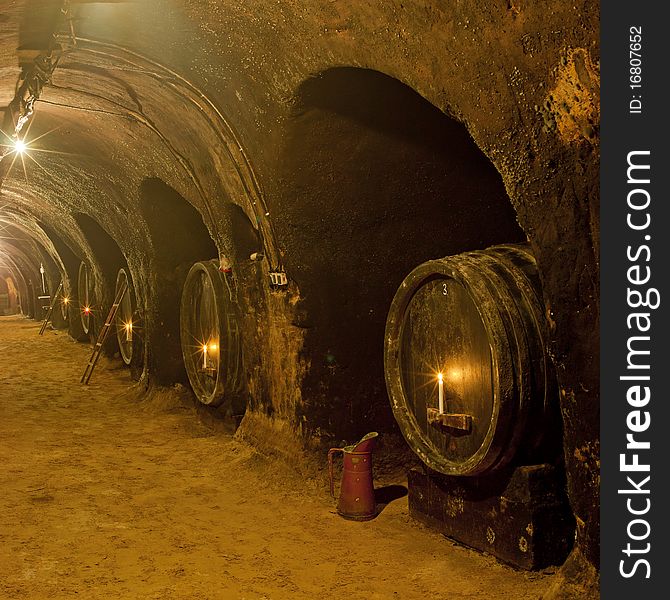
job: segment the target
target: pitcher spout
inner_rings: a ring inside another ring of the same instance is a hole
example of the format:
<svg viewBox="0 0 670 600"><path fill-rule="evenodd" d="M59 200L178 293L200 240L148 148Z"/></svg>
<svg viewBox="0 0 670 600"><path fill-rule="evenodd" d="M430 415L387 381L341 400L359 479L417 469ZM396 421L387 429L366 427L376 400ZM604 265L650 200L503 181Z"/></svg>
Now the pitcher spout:
<svg viewBox="0 0 670 600"><path fill-rule="evenodd" d="M378 432L370 432L363 437L360 441L355 444L346 447L344 452L363 453L368 452L372 452L374 449L378 435Z"/></svg>

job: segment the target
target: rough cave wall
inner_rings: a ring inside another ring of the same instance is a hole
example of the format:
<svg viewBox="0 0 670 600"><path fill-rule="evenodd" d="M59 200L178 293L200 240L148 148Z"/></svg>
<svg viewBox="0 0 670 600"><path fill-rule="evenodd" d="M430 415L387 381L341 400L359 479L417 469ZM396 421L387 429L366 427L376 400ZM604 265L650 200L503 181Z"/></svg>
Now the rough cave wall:
<svg viewBox="0 0 670 600"><path fill-rule="evenodd" d="M44 193L49 226L70 230L58 222L59 214L80 211L90 215L117 241L137 282L149 316L161 294L148 268L156 258L147 255L149 228L138 208L142 180L159 176L198 209L220 253L233 258L245 312L245 357L250 397L246 428L262 443L292 446L296 431L350 439L366 429L393 427L379 400L384 388L377 371L361 368L370 351L347 343L335 351L324 339L344 316L361 325L354 296L343 314L329 314L328 293L339 294L339 286L321 287L311 273L326 266L352 290L362 278L387 287L373 302L374 323L368 322L372 336L383 320L384 297L417 261L467 247L430 241L414 253L397 251L365 262L371 213L380 223L380 240L386 226L397 235L403 228L386 220L411 221L418 230L426 217L403 214L386 192L384 212L364 212L378 199L370 197L358 204L339 198L344 218L328 217L328 226L301 212L301 202L314 202L325 189L332 195L345 171L331 168L333 154L385 147L378 127L343 114L339 104L320 106L305 101L305 87L334 68L353 67L382 73L407 85L439 110L464 125L475 143L499 172L518 219L538 258L553 337L548 343L559 375L570 498L578 523L577 548L593 566L598 564L598 420L598 241L598 5L592 2L531 4L524 2L458 3L393 1L363 5L352 0L307 3L289 0L271 5L157 0L141 3L80 5L77 26L80 37L106 40L153 58L190 81L224 112L241 147L223 152L217 119L169 91L178 79L144 74L107 56L83 69L89 55L62 61L47 100L102 111L96 116L47 105L55 122L67 119L67 128L54 134L52 142L90 155L70 162L55 157L50 164L56 182L36 173L29 184ZM415 196L417 209L435 210L435 201L448 190L433 172ZM270 292L265 283L270 261L282 261L291 282L288 292ZM358 131L355 147L330 149L307 138L309 147L300 143L310 132L343 141L347 127ZM266 240L270 260L256 264L245 258L257 235ZM235 212L225 208L237 204L249 221L247 241L235 240ZM322 255L314 248L318 235L341 239L335 254ZM365 151L362 167L393 167L381 148L377 165ZM249 182L256 178L269 213L253 211L258 192ZM388 263L390 276L382 284L376 263ZM348 264L335 260L345 249L359 259ZM299 156L312 160L312 170L294 163ZM3 46L3 64L15 64L10 51ZM497 241L494 231L479 242ZM348 404L348 397L360 398L360 405ZM246 156L254 173L244 171ZM376 387L377 399L365 395ZM92 134L82 133L82 121Z"/></svg>

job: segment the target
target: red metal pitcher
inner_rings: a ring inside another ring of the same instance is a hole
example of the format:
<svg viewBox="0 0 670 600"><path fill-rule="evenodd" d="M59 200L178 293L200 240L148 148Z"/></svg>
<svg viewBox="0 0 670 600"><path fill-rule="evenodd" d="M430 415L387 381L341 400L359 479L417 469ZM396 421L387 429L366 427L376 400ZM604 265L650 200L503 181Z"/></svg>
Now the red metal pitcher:
<svg viewBox="0 0 670 600"><path fill-rule="evenodd" d="M337 452L343 452L343 470L339 497L337 507L338 514L347 519L363 521L376 517L376 507L372 474L372 453L378 436L377 432L372 432L365 435L358 443L341 448L331 448L328 453L331 495L335 497L334 491L333 458Z"/></svg>

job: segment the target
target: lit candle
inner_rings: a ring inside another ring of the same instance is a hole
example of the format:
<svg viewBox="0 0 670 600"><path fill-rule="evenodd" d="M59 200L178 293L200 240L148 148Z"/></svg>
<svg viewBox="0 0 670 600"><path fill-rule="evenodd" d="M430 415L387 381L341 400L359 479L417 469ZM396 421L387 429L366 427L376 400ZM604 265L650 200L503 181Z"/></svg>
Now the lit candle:
<svg viewBox="0 0 670 600"><path fill-rule="evenodd" d="M444 388L443 377L442 373L438 373L438 390L439 410L439 414L444 414Z"/></svg>
<svg viewBox="0 0 670 600"><path fill-rule="evenodd" d="M132 322L129 322L125 324L126 336L126 342L130 343L131 341L132 343Z"/></svg>
<svg viewBox="0 0 670 600"><path fill-rule="evenodd" d="M204 344L203 347L203 369L207 369L207 354L208 348L207 344Z"/></svg>

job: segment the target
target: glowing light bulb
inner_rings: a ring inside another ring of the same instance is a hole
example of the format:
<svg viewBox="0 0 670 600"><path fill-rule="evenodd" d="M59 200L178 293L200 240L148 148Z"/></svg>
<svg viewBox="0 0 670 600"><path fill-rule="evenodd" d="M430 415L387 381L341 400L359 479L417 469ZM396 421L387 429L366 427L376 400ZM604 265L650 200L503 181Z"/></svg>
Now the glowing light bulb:
<svg viewBox="0 0 670 600"><path fill-rule="evenodd" d="M17 139L14 143L14 151L20 154L26 151L27 147L24 141L20 139Z"/></svg>
<svg viewBox="0 0 670 600"><path fill-rule="evenodd" d="M90 307L86 306L84 309L84 313L87 315L89 315L91 311Z"/></svg>

